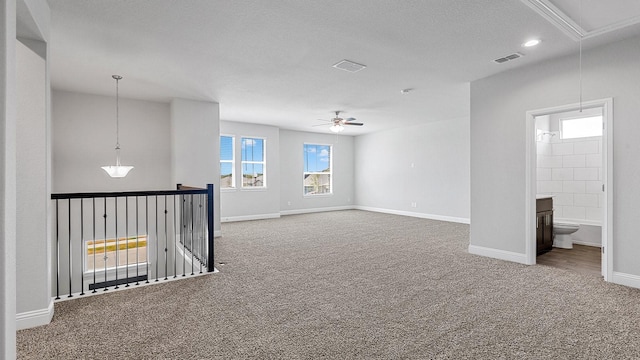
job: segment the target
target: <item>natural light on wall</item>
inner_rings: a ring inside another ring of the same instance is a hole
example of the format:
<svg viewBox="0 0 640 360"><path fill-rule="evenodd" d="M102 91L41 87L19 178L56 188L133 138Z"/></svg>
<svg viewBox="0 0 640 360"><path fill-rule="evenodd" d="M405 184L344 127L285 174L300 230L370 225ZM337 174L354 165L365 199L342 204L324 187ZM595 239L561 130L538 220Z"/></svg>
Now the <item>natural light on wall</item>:
<svg viewBox="0 0 640 360"><path fill-rule="evenodd" d="M593 116L593 117L562 119L560 121L560 127L561 139L569 139L589 137L602 136L603 132L603 116Z"/></svg>

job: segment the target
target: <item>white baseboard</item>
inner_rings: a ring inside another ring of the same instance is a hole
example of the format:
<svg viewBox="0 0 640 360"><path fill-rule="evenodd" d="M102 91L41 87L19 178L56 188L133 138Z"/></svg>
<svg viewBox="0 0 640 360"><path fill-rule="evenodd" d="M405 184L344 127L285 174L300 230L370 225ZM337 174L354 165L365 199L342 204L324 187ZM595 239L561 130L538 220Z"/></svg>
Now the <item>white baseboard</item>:
<svg viewBox="0 0 640 360"><path fill-rule="evenodd" d="M16 329L19 330L26 329L48 324L50 323L54 314L54 302L51 298L49 304L47 308L43 309L34 310L16 314Z"/></svg>
<svg viewBox="0 0 640 360"><path fill-rule="evenodd" d="M504 260L523 264L530 265L527 261L527 258L525 254L496 249L484 247L473 245L469 245L468 252L471 254Z"/></svg>
<svg viewBox="0 0 640 360"><path fill-rule="evenodd" d="M640 276L636 275L629 274L617 272L613 272L613 277L612 281L613 283L631 287L636 288L640 288Z"/></svg>
<svg viewBox="0 0 640 360"><path fill-rule="evenodd" d="M255 215L237 216L225 217L221 217L221 223L230 222L244 221L255 220L270 219L275 218L279 218L281 214L279 213L274 213L270 214L259 214Z"/></svg>
<svg viewBox="0 0 640 360"><path fill-rule="evenodd" d="M325 212L330 211L351 210L356 208L352 205L348 205L346 206L329 207L317 208L301 209L289 210L285 210L280 212L280 215L286 216L287 215L292 215L310 213Z"/></svg>
<svg viewBox="0 0 640 360"><path fill-rule="evenodd" d="M222 231L220 230L214 230L214 238L221 237L222 235Z"/></svg>
<svg viewBox="0 0 640 360"><path fill-rule="evenodd" d="M405 211L388 209L379 208L364 206L355 206L355 209L376 212L398 215L429 219L434 220L467 224L470 224L470 218L463 218L447 216L414 212Z"/></svg>
<svg viewBox="0 0 640 360"><path fill-rule="evenodd" d="M586 242L573 240L572 243L574 244L588 246L596 247L600 248L602 247L601 244L594 243L590 242Z"/></svg>

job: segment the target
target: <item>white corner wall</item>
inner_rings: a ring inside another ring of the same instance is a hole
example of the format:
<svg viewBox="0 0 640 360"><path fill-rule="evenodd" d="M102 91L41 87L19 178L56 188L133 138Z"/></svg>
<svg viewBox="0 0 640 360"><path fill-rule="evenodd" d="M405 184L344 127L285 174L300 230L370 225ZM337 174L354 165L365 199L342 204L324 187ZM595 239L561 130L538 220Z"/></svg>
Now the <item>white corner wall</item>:
<svg viewBox="0 0 640 360"><path fill-rule="evenodd" d="M12 359L16 357L16 234L16 202L15 198L16 188L16 96L15 92L16 82L15 74L16 58L16 0L8 0L0 3L0 150L0 359Z"/></svg>
<svg viewBox="0 0 640 360"><path fill-rule="evenodd" d="M280 176L281 180L280 191L280 212L284 215L310 212L349 209L354 207L354 138L350 136L330 134L325 134L285 130L280 130ZM304 143L315 144L333 145L333 169L333 193L329 195L303 196L303 178L304 156L303 147Z"/></svg>
<svg viewBox="0 0 640 360"><path fill-rule="evenodd" d="M578 54L503 73L471 83L471 216L470 241L471 247L486 250L491 257L506 253L519 256L525 254L525 158L526 148L525 137L526 111L576 103L578 99ZM614 182L611 191L613 195L613 260L614 279L625 279L627 285L640 287L640 264L637 260L640 249L637 234L638 205L640 201L640 189L637 185L640 166L636 155L640 153L640 123L638 119L640 112L640 65L640 36L585 51L583 55L583 88L585 101L613 97L613 163Z"/></svg>
<svg viewBox="0 0 640 360"><path fill-rule="evenodd" d="M279 131L277 127L238 122L220 121L220 135L234 136L235 171L236 189L220 189L221 212L221 221L236 221L280 217L280 185L281 181L280 172L280 144ZM253 137L265 139L265 145L266 165L265 169L266 179L266 188L241 189L241 137Z"/></svg>
<svg viewBox="0 0 640 360"><path fill-rule="evenodd" d="M17 217L16 276L17 282L16 295L17 329L48 324L53 314L50 280L50 238L47 214L49 199L49 178L48 167L50 153L47 114L47 99L46 60L19 41L16 46L17 106L17 141L16 158L17 168L16 213ZM45 49L46 43L40 43L41 47Z"/></svg>
<svg viewBox="0 0 640 360"><path fill-rule="evenodd" d="M172 188L179 183L187 186L204 187L208 184L214 184L214 229L216 237L220 235L220 189L219 151L220 143L219 138L220 130L219 103L181 99L172 99L170 107L171 141L167 149L171 149L170 160L172 170L171 177Z"/></svg>
<svg viewBox="0 0 640 360"><path fill-rule="evenodd" d="M355 144L355 191L358 208L376 211L464 223L469 223L470 193L469 174L470 170L469 147L469 117L427 123L415 126L399 128L356 137Z"/></svg>
<svg viewBox="0 0 640 360"><path fill-rule="evenodd" d="M171 180L171 161L170 113L169 104L156 102L120 98L120 129L121 161L123 165L133 165L134 169L124 178L116 179L108 176L101 166L115 164L116 118L116 96L101 96L54 90L52 97L53 145L53 193L78 192L152 190L168 190L175 189L175 184ZM126 78L119 86L126 86Z"/></svg>

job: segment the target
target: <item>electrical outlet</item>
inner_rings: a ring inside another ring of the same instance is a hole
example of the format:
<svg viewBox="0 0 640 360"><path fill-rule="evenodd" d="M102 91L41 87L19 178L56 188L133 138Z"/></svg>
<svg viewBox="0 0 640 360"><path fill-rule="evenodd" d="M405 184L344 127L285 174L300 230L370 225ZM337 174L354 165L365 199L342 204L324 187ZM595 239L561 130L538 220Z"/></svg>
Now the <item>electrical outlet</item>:
<svg viewBox="0 0 640 360"><path fill-rule="evenodd" d="M291 206L291 201L288 201L287 204L289 206Z"/></svg>
<svg viewBox="0 0 640 360"><path fill-rule="evenodd" d="M415 202L411 202L411 206L412 208L416 208L417 207L417 203Z"/></svg>

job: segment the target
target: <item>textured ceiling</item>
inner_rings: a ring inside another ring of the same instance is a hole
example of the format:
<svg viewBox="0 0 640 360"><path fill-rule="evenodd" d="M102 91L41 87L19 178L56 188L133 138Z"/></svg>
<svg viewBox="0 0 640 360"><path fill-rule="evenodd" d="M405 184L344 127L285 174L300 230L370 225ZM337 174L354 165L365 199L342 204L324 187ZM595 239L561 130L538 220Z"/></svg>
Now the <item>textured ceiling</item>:
<svg viewBox="0 0 640 360"><path fill-rule="evenodd" d="M578 51L577 43L522 1L504 0L481 1L465 0L346 0L342 1L310 0L199 0L136 0L49 0L52 11L51 56L51 81L54 89L109 95L115 94L112 74L121 74L120 95L125 97L166 102L175 97L219 102L223 120L269 124L288 129L328 132L324 127L315 127L318 118L330 118L333 110L345 110L345 115L366 123L364 127L350 127L342 134L355 135L395 127L469 116L469 82L503 71ZM367 65L366 69L354 74L331 67L343 58ZM633 26L599 41L611 41L637 33L639 27ZM491 61L515 52L526 54L522 58L499 65ZM523 49L520 44L532 37L543 38L543 43L534 49ZM599 39L585 41L585 47L597 45ZM400 89L415 89L404 96Z"/></svg>

